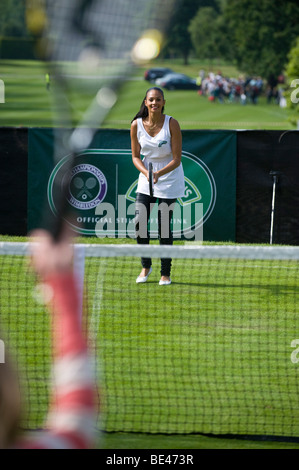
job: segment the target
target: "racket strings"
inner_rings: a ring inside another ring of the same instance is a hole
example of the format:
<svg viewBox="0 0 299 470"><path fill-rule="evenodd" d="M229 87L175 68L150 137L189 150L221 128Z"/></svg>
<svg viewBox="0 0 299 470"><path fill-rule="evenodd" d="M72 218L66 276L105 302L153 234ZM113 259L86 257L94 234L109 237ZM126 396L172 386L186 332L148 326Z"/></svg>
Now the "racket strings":
<svg viewBox="0 0 299 470"><path fill-rule="evenodd" d="M163 2L155 0L138 0L138 9L135 0L54 0L48 4L48 15L50 26L49 34L51 39L50 52L53 60L78 60L83 50L87 47L93 46L99 48L102 58L111 59L127 58L137 39L148 29L156 29L163 30L172 10L174 0L163 0Z"/></svg>

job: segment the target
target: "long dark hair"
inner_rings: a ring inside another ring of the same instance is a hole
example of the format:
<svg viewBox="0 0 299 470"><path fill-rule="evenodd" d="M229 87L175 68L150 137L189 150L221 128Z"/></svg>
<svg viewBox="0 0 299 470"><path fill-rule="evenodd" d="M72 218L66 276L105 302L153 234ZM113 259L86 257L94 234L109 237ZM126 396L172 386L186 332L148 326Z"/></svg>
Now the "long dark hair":
<svg viewBox="0 0 299 470"><path fill-rule="evenodd" d="M145 101L147 97L147 95L150 91L155 90L161 93L164 101L164 94L163 90L158 87L150 87L146 92L146 94L143 100L140 108L138 112L135 116L131 122L131 123L135 120L140 117L142 118L146 118L148 115L148 109L145 105ZM164 105L162 108L162 114L164 111Z"/></svg>

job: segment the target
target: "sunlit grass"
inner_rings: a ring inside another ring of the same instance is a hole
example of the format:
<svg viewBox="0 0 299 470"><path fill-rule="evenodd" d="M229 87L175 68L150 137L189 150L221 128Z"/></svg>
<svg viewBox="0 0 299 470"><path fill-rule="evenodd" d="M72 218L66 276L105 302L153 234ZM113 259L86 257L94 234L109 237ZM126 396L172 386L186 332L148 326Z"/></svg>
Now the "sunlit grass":
<svg viewBox="0 0 299 470"><path fill-rule="evenodd" d="M250 103L244 106L239 103L212 103L205 97L199 96L196 91L165 91L166 103L166 112L178 119L183 129L289 129L293 128L288 120L289 110L280 108L276 103L268 104L264 96L260 98L257 106ZM52 82L51 89L47 91L45 75L48 69L41 62L35 61L8 61L0 60L0 78L5 82L5 103L1 105L0 126L51 127L58 124L53 113L53 96L54 90ZM131 121L138 110L146 91L152 84L143 79L145 67L138 71L124 86L117 103L107 117L103 127L129 129ZM184 73L195 78L201 69L218 71L220 69L224 76L235 77L240 74L233 65L221 64L202 64L194 60L187 66L183 65L181 61L158 62L159 65L171 67L175 71ZM78 79L78 84L74 86L71 96L74 110L73 124L80 122L84 111L94 96L98 85L97 80L89 80L86 88L82 91L82 79Z"/></svg>

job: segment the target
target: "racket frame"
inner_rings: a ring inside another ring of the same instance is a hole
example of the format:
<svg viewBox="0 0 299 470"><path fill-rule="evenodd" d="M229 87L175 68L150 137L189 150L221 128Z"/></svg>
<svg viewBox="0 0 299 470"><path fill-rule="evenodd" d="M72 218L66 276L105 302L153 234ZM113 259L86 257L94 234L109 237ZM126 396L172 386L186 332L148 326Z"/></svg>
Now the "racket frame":
<svg viewBox="0 0 299 470"><path fill-rule="evenodd" d="M151 197L153 197L153 193L154 193L153 189L154 185L153 178L153 166L151 162L150 162L148 167L149 177L149 192Z"/></svg>

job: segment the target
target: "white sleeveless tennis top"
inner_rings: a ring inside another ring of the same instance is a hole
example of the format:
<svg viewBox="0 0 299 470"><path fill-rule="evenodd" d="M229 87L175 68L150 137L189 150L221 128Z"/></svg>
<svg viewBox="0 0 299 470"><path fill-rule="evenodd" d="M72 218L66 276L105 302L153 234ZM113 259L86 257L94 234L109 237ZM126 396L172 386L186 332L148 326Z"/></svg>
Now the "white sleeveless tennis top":
<svg viewBox="0 0 299 470"><path fill-rule="evenodd" d="M171 147L171 135L169 127L170 116L165 115L164 125L159 133L154 137L150 136L145 129L141 118L137 118L137 138L141 148L141 157L146 168L148 168L149 161L153 163L153 171L155 172L163 168L173 159ZM184 175L182 164L180 166L168 173L160 177L158 181L154 186L154 196L160 198L175 199L179 197L183 197L185 192ZM141 172L140 174L138 182L137 192L149 195L149 184L146 177Z"/></svg>

